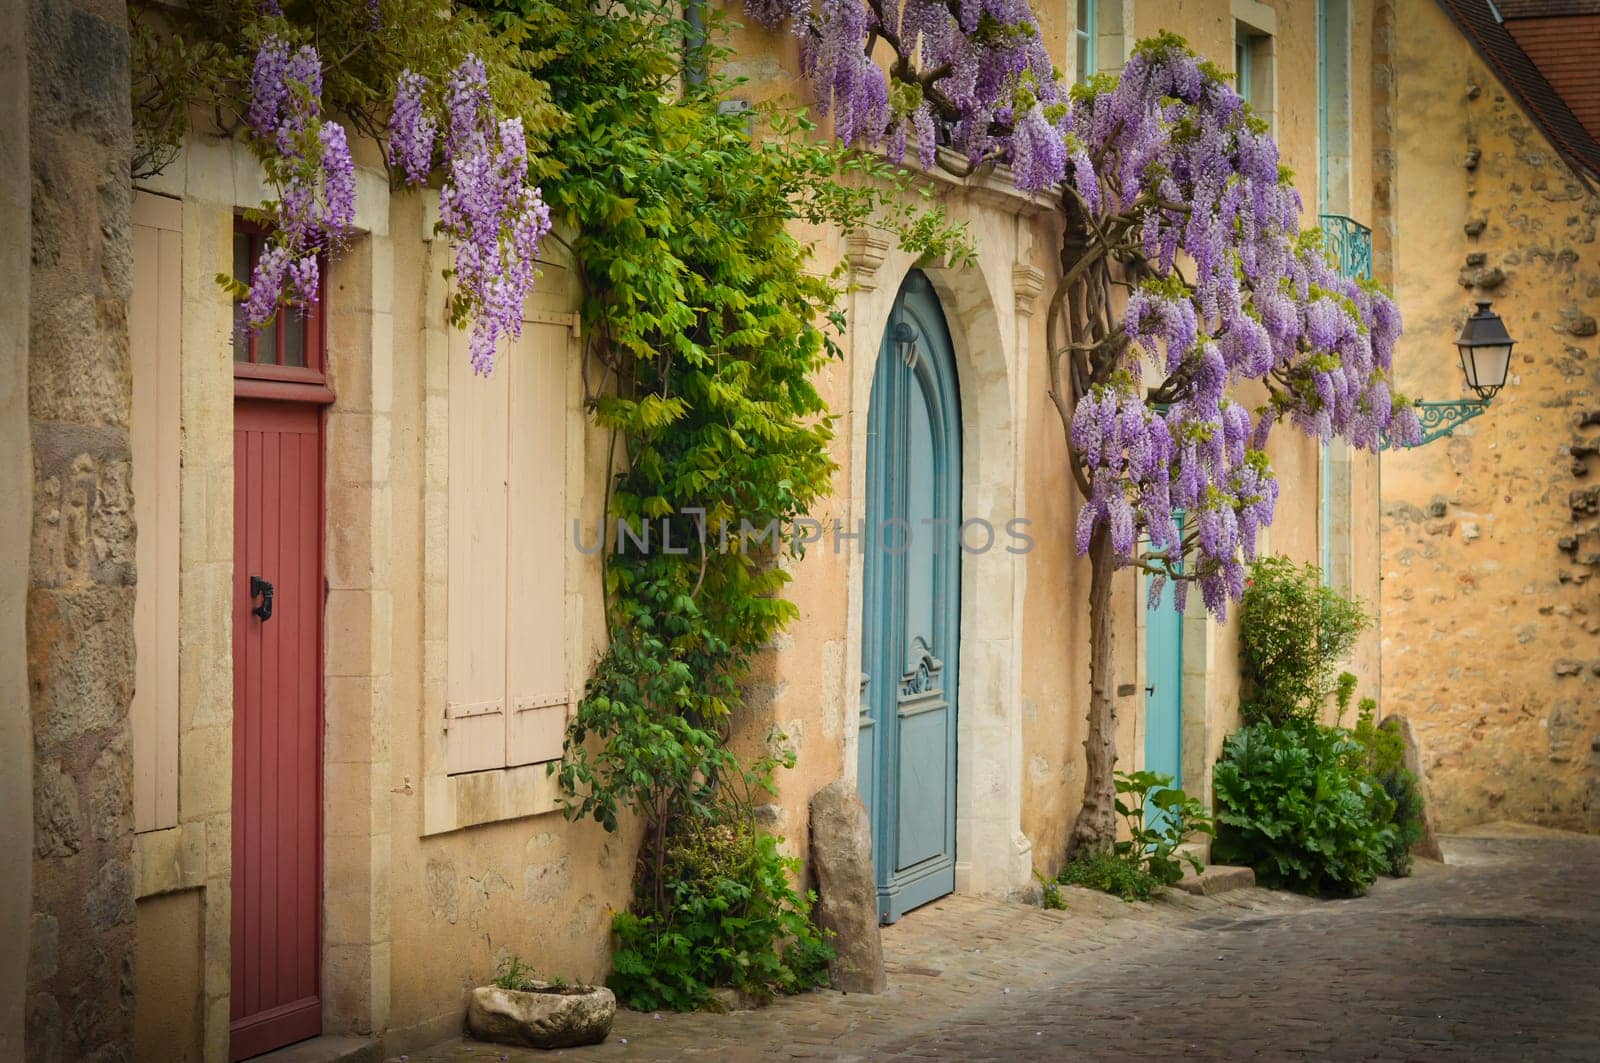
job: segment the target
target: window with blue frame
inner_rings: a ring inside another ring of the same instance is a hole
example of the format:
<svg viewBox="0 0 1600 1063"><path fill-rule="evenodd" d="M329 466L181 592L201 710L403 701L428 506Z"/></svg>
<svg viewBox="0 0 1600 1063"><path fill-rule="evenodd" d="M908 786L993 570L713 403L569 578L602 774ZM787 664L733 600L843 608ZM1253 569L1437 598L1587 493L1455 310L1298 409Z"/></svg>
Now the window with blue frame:
<svg viewBox="0 0 1600 1063"><path fill-rule="evenodd" d="M1076 30L1075 30L1077 73L1078 80L1085 81L1098 72L1097 50L1098 32L1098 0L1076 0Z"/></svg>

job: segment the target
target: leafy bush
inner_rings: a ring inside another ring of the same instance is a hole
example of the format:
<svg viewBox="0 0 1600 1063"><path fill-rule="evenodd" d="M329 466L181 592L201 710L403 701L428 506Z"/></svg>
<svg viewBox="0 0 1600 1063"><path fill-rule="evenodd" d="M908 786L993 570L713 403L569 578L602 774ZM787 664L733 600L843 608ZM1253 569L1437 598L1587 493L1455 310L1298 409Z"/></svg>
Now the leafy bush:
<svg viewBox="0 0 1600 1063"><path fill-rule="evenodd" d="M1060 889L1058 881L1049 879L1035 871L1035 877L1039 880L1041 888L1041 903L1044 908L1050 910L1064 910L1066 905Z"/></svg>
<svg viewBox="0 0 1600 1063"><path fill-rule="evenodd" d="M1378 775L1376 779L1394 806L1390 835L1385 851L1384 873L1396 877L1408 877L1413 871L1412 848L1424 837L1423 800L1415 775L1401 768L1395 772Z"/></svg>
<svg viewBox="0 0 1600 1063"><path fill-rule="evenodd" d="M1368 771L1365 748L1347 730L1296 720L1279 727L1259 723L1229 735L1214 773L1219 829L1212 853L1216 861L1249 864L1263 884L1319 895L1350 895L1365 892L1378 874L1388 868L1396 833L1393 823L1394 802Z"/></svg>
<svg viewBox="0 0 1600 1063"><path fill-rule="evenodd" d="M1201 803L1173 784L1173 776L1142 770L1131 773L1117 772L1115 778L1116 808L1127 824L1130 838L1115 843L1115 854L1147 871L1161 885L1172 885L1182 877L1182 861L1187 861L1198 873L1202 863L1190 853L1179 853L1178 848L1190 834L1216 834L1212 821Z"/></svg>
<svg viewBox="0 0 1600 1063"><path fill-rule="evenodd" d="M1058 884L1078 885L1114 894L1125 900L1148 900L1162 887L1176 883L1182 876L1182 861L1188 861L1198 872L1202 864L1191 854L1178 852L1178 847L1192 833L1215 834L1213 822L1201 803L1173 785L1172 775L1142 771L1115 774L1116 810L1123 817L1130 837L1115 842L1113 850L1081 855L1066 864L1055 880ZM1058 890L1046 883L1044 901L1046 908L1065 907Z"/></svg>
<svg viewBox="0 0 1600 1063"><path fill-rule="evenodd" d="M1069 862L1063 867L1057 877L1059 884L1077 885L1113 894L1126 901L1147 900L1154 896L1163 885L1154 875L1140 865L1114 853L1103 851L1080 856Z"/></svg>
<svg viewBox="0 0 1600 1063"><path fill-rule="evenodd" d="M1386 849L1384 873L1405 878L1412 870L1411 848L1424 836L1424 806L1417 778L1404 767L1404 742L1399 732L1375 725L1376 701L1364 698L1360 704L1354 737L1366 750L1368 768L1395 806L1392 816L1393 835Z"/></svg>
<svg viewBox="0 0 1600 1063"><path fill-rule="evenodd" d="M1253 563L1241 606L1240 659L1248 692L1241 708L1247 723L1283 723L1293 720L1316 720L1328 696L1338 688L1335 667L1370 621L1360 604L1323 585L1315 565L1297 566L1290 559L1274 555Z"/></svg>
<svg viewBox="0 0 1600 1063"><path fill-rule="evenodd" d="M781 855L774 837L745 828L712 826L668 845L662 886L666 893L665 915L615 914L612 927L620 942L607 983L625 1006L641 1010L692 1010L713 1005L714 987L732 987L761 1000L824 985L832 949L809 917L815 894L798 895L790 882L799 862Z"/></svg>
<svg viewBox="0 0 1600 1063"><path fill-rule="evenodd" d="M1344 726L1344 717L1349 708L1359 681L1357 676L1350 672L1346 671L1340 673L1336 682L1336 688L1334 694L1336 706L1336 723L1340 726ZM1371 701L1373 699L1363 699L1362 706Z"/></svg>

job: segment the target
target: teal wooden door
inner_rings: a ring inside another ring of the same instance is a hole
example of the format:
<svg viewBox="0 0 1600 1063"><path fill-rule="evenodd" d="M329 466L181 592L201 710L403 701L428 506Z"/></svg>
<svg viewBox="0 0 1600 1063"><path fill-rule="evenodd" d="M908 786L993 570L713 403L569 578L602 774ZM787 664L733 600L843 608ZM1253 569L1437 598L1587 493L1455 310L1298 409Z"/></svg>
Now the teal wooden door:
<svg viewBox="0 0 1600 1063"><path fill-rule="evenodd" d="M913 271L900 289L878 356L869 411L859 766L859 788L871 815L880 920L887 922L954 889L961 478L959 406L952 346L937 298L923 273Z"/></svg>
<svg viewBox="0 0 1600 1063"><path fill-rule="evenodd" d="M1146 666L1146 695L1145 770L1170 775L1175 786L1182 787L1182 615L1174 609L1174 590L1169 581L1162 591L1159 601L1147 613ZM1157 815L1156 809L1146 807L1146 818L1153 824Z"/></svg>

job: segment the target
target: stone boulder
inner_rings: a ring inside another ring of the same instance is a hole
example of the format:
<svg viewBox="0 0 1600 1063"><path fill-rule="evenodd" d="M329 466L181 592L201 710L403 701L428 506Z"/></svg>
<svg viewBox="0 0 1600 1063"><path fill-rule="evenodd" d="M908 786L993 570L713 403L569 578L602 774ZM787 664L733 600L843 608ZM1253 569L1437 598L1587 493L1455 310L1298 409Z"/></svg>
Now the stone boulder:
<svg viewBox="0 0 1600 1063"><path fill-rule="evenodd" d="M835 956L829 967L832 987L846 992L875 993L884 991L886 983L872 860L871 827L865 807L851 782L839 780L818 791L810 803L811 856L819 897L815 913L818 926L831 933Z"/></svg>
<svg viewBox="0 0 1600 1063"><path fill-rule="evenodd" d="M1404 767L1417 781L1417 786L1423 802L1423 836L1412 848L1413 855L1435 861L1443 861L1443 854L1437 839L1433 809L1421 763L1420 745L1413 728L1405 717L1397 715L1388 715L1380 722L1379 727L1398 733L1401 737L1404 750Z"/></svg>
<svg viewBox="0 0 1600 1063"><path fill-rule="evenodd" d="M544 1049L566 1048L603 1042L609 1034L616 1010L615 997L609 988L583 985L562 986L541 982L529 982L523 990L507 990L493 985L472 990L468 1005L467 1026L472 1036L485 1041Z"/></svg>

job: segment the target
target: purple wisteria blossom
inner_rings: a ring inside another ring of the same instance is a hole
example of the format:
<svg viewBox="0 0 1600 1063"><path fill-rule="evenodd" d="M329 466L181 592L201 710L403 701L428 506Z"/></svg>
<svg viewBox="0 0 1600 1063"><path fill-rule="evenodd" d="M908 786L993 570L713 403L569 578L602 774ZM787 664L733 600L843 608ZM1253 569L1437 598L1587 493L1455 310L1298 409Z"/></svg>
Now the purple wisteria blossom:
<svg viewBox="0 0 1600 1063"><path fill-rule="evenodd" d="M551 228L551 216L538 188L526 184L528 161L524 130L519 118L494 120L484 65L471 55L453 73L446 88L445 183L440 195L440 226L452 241L457 289L451 309L458 322L471 317L469 352L475 372L490 373L500 339L520 337L523 302L535 279L540 242Z"/></svg>
<svg viewBox="0 0 1600 1063"><path fill-rule="evenodd" d="M334 249L346 238L355 217L355 170L344 127L321 117L322 74L320 57L308 44L292 51L285 39L271 34L259 46L251 78L251 102L247 118L255 145L278 197L269 207L273 226L266 247L252 272L241 327L254 331L270 322L285 299L301 303L312 303L319 297L320 274L317 257Z"/></svg>
<svg viewBox="0 0 1600 1063"><path fill-rule="evenodd" d="M432 168L435 142L437 138L437 122L425 109L423 99L428 82L422 75L406 70L400 75L388 127L389 139L387 151L390 164L401 169L408 183L419 184L426 180Z"/></svg>
<svg viewBox="0 0 1600 1063"><path fill-rule="evenodd" d="M1067 232L1085 257L1102 256L1108 269L1093 283L1109 293L1113 276L1127 293L1126 303L1102 297L1093 343L1072 323L1073 361L1070 436L1084 501L1076 527L1080 553L1105 529L1119 564L1140 563L1176 583L1179 602L1188 581L1198 582L1208 609L1220 616L1243 591L1245 562L1254 557L1259 533L1273 518L1279 488L1264 450L1273 425L1286 421L1313 438L1376 450L1384 438L1404 443L1419 436L1415 412L1388 385L1401 320L1392 300L1377 287L1339 274L1315 234L1300 233L1301 198L1280 166L1277 144L1226 78L1169 34L1140 44L1120 71L1068 92L1056 82L1028 0L908 0L901 6L866 0L823 0L799 10L775 0L746 0L768 26L786 16L803 39L803 66L840 139L903 153L908 125L915 130L922 165L933 164L933 134L974 163L1008 163L1016 187L1031 194L1061 188ZM1231 397L1237 385L1252 381L1266 385L1267 400L1250 410ZM872 62L870 48L898 48L893 64Z"/></svg>

